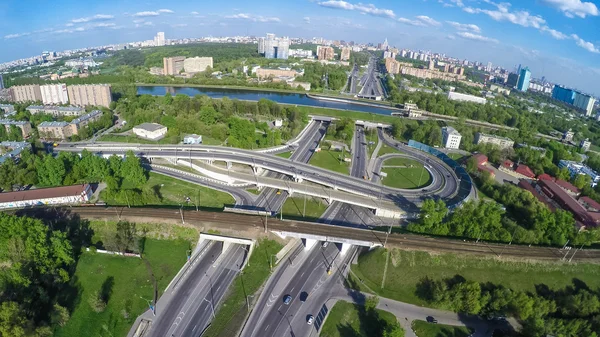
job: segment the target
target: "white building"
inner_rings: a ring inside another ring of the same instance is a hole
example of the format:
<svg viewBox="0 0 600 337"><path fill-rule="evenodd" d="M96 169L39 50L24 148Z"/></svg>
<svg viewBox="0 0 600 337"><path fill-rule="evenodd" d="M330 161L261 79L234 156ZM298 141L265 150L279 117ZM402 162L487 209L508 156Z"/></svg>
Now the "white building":
<svg viewBox="0 0 600 337"><path fill-rule="evenodd" d="M508 149L514 147L514 140L504 137L486 134L478 132L475 135L474 143L477 144L485 143L497 145L501 149Z"/></svg>
<svg viewBox="0 0 600 337"><path fill-rule="evenodd" d="M458 149L461 141L462 136L461 136L459 132L452 127L448 126L443 128L442 127L443 145L445 148L454 149Z"/></svg>
<svg viewBox="0 0 600 337"><path fill-rule="evenodd" d="M42 102L45 104L54 104L58 105L63 104L67 104L69 101L68 95L67 88L66 84L53 84L49 85L41 85L40 87L42 98Z"/></svg>
<svg viewBox="0 0 600 337"><path fill-rule="evenodd" d="M193 58L186 58L184 61L184 69L186 73L191 73L204 72L208 67L213 68L213 57L195 57Z"/></svg>
<svg viewBox="0 0 600 337"><path fill-rule="evenodd" d="M457 101L461 101L472 102L480 104L486 104L487 100L485 98L466 94L458 93L452 91L448 93L448 99Z"/></svg>
<svg viewBox="0 0 600 337"><path fill-rule="evenodd" d="M576 93L575 99L573 103L573 105L582 110L585 112L585 116L591 116L595 102L595 98L588 95L578 93L577 95Z"/></svg>
<svg viewBox="0 0 600 337"><path fill-rule="evenodd" d="M14 105L8 104L0 104L0 112L1 110L4 114L9 115L13 114L15 111Z"/></svg>
<svg viewBox="0 0 600 337"><path fill-rule="evenodd" d="M558 166L560 168L567 168L571 176L572 177L578 174L584 174L590 176L592 180L592 187L595 187L600 181L600 175L595 171L586 165L577 162L565 160L560 160Z"/></svg>
<svg viewBox="0 0 600 337"><path fill-rule="evenodd" d="M27 112L28 111L33 115L40 113L43 113L53 115L54 117L65 116L77 116L82 115L85 111L83 108L70 106L71 107L49 106L35 106L33 105L26 108Z"/></svg>
<svg viewBox="0 0 600 337"><path fill-rule="evenodd" d="M183 142L185 144L202 144L202 137L201 135L191 134L185 136Z"/></svg>
<svg viewBox="0 0 600 337"><path fill-rule="evenodd" d="M154 45L157 46L165 46L165 33L163 32L158 32L154 39Z"/></svg>
<svg viewBox="0 0 600 337"><path fill-rule="evenodd" d="M144 123L134 127L132 130L134 134L140 137L152 140L157 140L161 139L165 136L167 132L167 128L157 123Z"/></svg>
<svg viewBox="0 0 600 337"><path fill-rule="evenodd" d="M312 50L296 49L289 49L289 55L290 57L307 58L311 58L313 57L313 53Z"/></svg>
<svg viewBox="0 0 600 337"><path fill-rule="evenodd" d="M0 193L0 209L16 208L47 205L76 204L89 201L92 194L92 190L90 184L82 184L84 185L63 186L59 187L38 189L15 192L10 192Z"/></svg>

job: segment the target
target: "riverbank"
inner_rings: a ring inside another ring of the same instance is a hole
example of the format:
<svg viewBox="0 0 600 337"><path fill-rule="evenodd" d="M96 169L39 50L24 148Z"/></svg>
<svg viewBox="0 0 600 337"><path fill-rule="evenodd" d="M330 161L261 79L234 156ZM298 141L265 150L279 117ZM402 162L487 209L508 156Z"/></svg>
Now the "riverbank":
<svg viewBox="0 0 600 337"><path fill-rule="evenodd" d="M308 92L306 90L290 89L282 89L263 87L251 87L231 85L217 85L195 84L190 84L186 83L182 84L160 84L156 83L152 84L146 83L134 83L138 87L174 87L183 88L187 87L200 88L214 89L237 90L247 90L252 91L273 92L281 93L300 94L304 94Z"/></svg>

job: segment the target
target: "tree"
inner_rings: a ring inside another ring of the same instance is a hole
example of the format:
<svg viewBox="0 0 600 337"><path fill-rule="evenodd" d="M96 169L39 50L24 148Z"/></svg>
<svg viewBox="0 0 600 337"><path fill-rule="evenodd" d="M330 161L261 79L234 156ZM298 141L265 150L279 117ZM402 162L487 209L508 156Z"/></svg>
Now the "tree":
<svg viewBox="0 0 600 337"><path fill-rule="evenodd" d="M0 306L0 336L22 337L25 336L25 328L27 321L24 314L21 310L16 302L3 302Z"/></svg>
<svg viewBox="0 0 600 337"><path fill-rule="evenodd" d="M62 183L66 174L66 170L65 165L62 159L53 157L52 155L46 155L43 160L39 160L36 164L37 168L38 179L39 183L43 186L57 186L62 185Z"/></svg>
<svg viewBox="0 0 600 337"><path fill-rule="evenodd" d="M577 174L572 181L575 186L580 189L584 188L586 186L590 186L592 181L590 176L585 174Z"/></svg>
<svg viewBox="0 0 600 337"><path fill-rule="evenodd" d="M132 186L139 187L146 183L147 179L146 173L141 165L141 161L130 149L126 154L125 158L120 167L120 172L123 179L129 182Z"/></svg>
<svg viewBox="0 0 600 337"><path fill-rule="evenodd" d="M390 324L388 324L383 332L382 337L403 337L405 336L405 332L404 330L397 321Z"/></svg>
<svg viewBox="0 0 600 337"><path fill-rule="evenodd" d="M369 313L374 312L376 308L379 303L379 297L375 296L368 296L365 302L365 309L367 313Z"/></svg>
<svg viewBox="0 0 600 337"><path fill-rule="evenodd" d="M121 253L125 253L129 250L132 250L138 246L136 245L137 239L137 231L135 223L131 223L127 221L119 221L117 224L117 230L115 234L115 243L118 249Z"/></svg>
<svg viewBox="0 0 600 337"><path fill-rule="evenodd" d="M60 306L59 304L55 303L51 314L51 321L53 325L64 326L65 326L69 319L70 319L70 315L68 311L65 307Z"/></svg>
<svg viewBox="0 0 600 337"><path fill-rule="evenodd" d="M104 311L106 307L107 304L102 297L98 291L96 291L90 295L88 299L88 303L94 312L99 313Z"/></svg>

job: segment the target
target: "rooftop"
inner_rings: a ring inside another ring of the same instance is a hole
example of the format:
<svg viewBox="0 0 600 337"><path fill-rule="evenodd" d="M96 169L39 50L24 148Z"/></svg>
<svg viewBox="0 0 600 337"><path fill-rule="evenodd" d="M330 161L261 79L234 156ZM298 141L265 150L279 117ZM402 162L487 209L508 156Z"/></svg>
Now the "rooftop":
<svg viewBox="0 0 600 337"><path fill-rule="evenodd" d="M585 196L579 198L579 201L587 204L591 207L595 209L600 210L600 203L597 202L589 197Z"/></svg>
<svg viewBox="0 0 600 337"><path fill-rule="evenodd" d="M25 108L28 110L32 109L39 110L49 110L68 111L80 111L84 110L83 108L70 106L66 107L56 106L47 105L43 106L32 105Z"/></svg>
<svg viewBox="0 0 600 337"><path fill-rule="evenodd" d="M84 192L88 185L84 184L85 185L77 185L56 187L22 191L14 192L10 192L0 193L0 203L34 200L39 199L43 199L63 197L70 196L79 195Z"/></svg>
<svg viewBox="0 0 600 337"><path fill-rule="evenodd" d="M98 110L94 110L94 111L79 117L71 121L73 122L70 123L74 124L78 124L85 121L102 114L102 111Z"/></svg>
<svg viewBox="0 0 600 337"><path fill-rule="evenodd" d="M24 125L30 122L25 121L19 121L9 120L3 119L5 120L0 120L0 124L7 125Z"/></svg>
<svg viewBox="0 0 600 337"><path fill-rule="evenodd" d="M135 126L134 129L142 129L147 131L152 132L159 130L166 127L160 124L156 123L142 123L142 124Z"/></svg>
<svg viewBox="0 0 600 337"><path fill-rule="evenodd" d="M499 139L501 139L509 141L514 141L511 139L506 137L500 136L478 132L481 136L494 138Z"/></svg>
<svg viewBox="0 0 600 337"><path fill-rule="evenodd" d="M37 126L40 127L63 127L68 125L68 123L63 121L59 122L55 121L48 122L50 121L44 121Z"/></svg>
<svg viewBox="0 0 600 337"><path fill-rule="evenodd" d="M577 187L566 181L560 179L556 179L555 183L559 186L565 189L575 193L579 195L580 191Z"/></svg>
<svg viewBox="0 0 600 337"><path fill-rule="evenodd" d="M527 166L523 164L519 164L515 170L515 172L516 172L530 178L535 178L535 175L531 169Z"/></svg>
<svg viewBox="0 0 600 337"><path fill-rule="evenodd" d="M443 127L449 135L453 135L460 136L460 134L457 130L450 126Z"/></svg>

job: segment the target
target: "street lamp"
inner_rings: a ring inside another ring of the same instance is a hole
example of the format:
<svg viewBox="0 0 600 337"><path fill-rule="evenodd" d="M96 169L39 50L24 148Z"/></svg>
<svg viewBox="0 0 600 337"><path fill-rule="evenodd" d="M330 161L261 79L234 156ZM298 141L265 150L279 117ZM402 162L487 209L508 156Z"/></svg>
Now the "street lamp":
<svg viewBox="0 0 600 337"><path fill-rule="evenodd" d="M215 319L215 315L216 317L214 307L212 302L207 300L206 298L203 298L203 300L209 303L211 307L213 318L214 319Z"/></svg>

